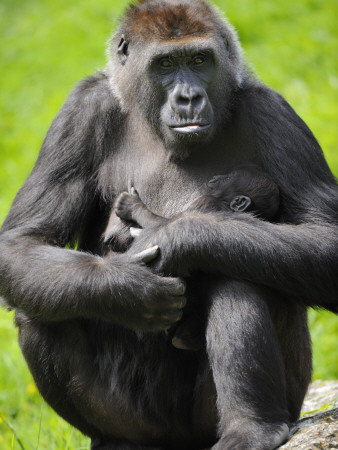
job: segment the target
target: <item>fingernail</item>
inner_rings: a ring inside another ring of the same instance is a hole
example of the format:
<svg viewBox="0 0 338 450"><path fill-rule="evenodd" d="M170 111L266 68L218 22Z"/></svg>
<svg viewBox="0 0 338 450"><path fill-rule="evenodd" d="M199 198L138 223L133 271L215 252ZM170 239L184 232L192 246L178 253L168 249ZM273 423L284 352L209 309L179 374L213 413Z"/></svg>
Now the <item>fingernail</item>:
<svg viewBox="0 0 338 450"><path fill-rule="evenodd" d="M186 284L185 282L181 280L179 283L178 288L179 289L181 290L182 294L185 292L186 288Z"/></svg>

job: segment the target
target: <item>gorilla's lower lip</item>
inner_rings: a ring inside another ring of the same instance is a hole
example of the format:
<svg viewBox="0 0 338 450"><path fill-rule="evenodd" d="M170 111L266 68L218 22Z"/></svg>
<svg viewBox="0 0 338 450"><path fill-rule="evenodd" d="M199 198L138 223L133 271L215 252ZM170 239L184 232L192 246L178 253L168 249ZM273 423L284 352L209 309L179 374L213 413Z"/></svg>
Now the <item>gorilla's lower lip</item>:
<svg viewBox="0 0 338 450"><path fill-rule="evenodd" d="M210 123L208 124L188 124L176 126L170 126L171 129L177 132L182 133L197 133L206 129L210 127Z"/></svg>

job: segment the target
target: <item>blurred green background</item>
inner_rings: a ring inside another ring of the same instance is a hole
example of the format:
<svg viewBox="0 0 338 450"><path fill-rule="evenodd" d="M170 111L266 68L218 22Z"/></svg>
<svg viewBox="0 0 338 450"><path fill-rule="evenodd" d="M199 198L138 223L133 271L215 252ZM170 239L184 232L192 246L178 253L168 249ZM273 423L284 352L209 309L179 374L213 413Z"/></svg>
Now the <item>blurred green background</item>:
<svg viewBox="0 0 338 450"><path fill-rule="evenodd" d="M48 127L67 95L78 80L105 66L106 43L117 21L117 17L126 5L127 1L99 0L0 0L1 61L0 86L0 224L5 217L15 194L31 170ZM333 172L338 175L337 129L338 81L338 34L337 30L338 4L336 0L281 0L277 2L252 0L217 0L217 4L225 13L237 29L248 60L263 81L281 93L308 124L320 142ZM0 449L88 449L89 441L55 415L42 400L37 392L18 348L12 314L1 310L0 315ZM314 378L331 379L338 378L338 319L331 313L310 311L310 321L314 351Z"/></svg>

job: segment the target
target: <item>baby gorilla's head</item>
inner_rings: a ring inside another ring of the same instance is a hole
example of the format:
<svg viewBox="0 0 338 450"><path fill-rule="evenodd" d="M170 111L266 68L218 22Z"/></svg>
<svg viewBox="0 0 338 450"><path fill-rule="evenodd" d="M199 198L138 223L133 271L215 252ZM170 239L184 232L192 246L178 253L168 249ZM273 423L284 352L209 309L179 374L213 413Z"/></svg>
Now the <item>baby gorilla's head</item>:
<svg viewBox="0 0 338 450"><path fill-rule="evenodd" d="M206 194L215 198L220 209L230 209L233 211L249 211L253 212L258 216L267 219L273 218L277 213L279 206L279 192L278 187L268 175L256 166L242 166L237 169L225 175L218 175L214 177L207 183L206 190Z"/></svg>

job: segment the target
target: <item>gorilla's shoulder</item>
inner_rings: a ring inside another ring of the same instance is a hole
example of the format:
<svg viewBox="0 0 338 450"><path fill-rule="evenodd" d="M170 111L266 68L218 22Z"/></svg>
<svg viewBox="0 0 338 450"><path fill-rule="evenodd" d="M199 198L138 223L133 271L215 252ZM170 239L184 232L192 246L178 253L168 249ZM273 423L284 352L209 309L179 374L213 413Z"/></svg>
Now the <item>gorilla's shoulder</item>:
<svg viewBox="0 0 338 450"><path fill-rule="evenodd" d="M279 104L286 103L284 99L280 94L257 79L249 78L241 87L238 92L238 98L240 102L242 101L246 103L247 107L251 104L256 106L264 104L271 106L275 104Z"/></svg>
<svg viewBox="0 0 338 450"><path fill-rule="evenodd" d="M307 128L303 122L295 112L288 102L278 92L256 79L251 79L239 89L237 96L237 107L251 118L252 121L257 122L281 123L282 122L297 122L300 128Z"/></svg>
<svg viewBox="0 0 338 450"><path fill-rule="evenodd" d="M113 97L112 93L109 86L109 77L104 71L100 71L92 75L88 76L79 82L75 89L79 94L82 93L85 95L88 94L93 94L105 96L109 94L109 95Z"/></svg>
<svg viewBox="0 0 338 450"><path fill-rule="evenodd" d="M104 71L100 71L80 81L69 96L66 103L72 108L84 110L100 115L114 112L117 114L121 113L120 105L119 101L111 89L109 81L109 77Z"/></svg>

